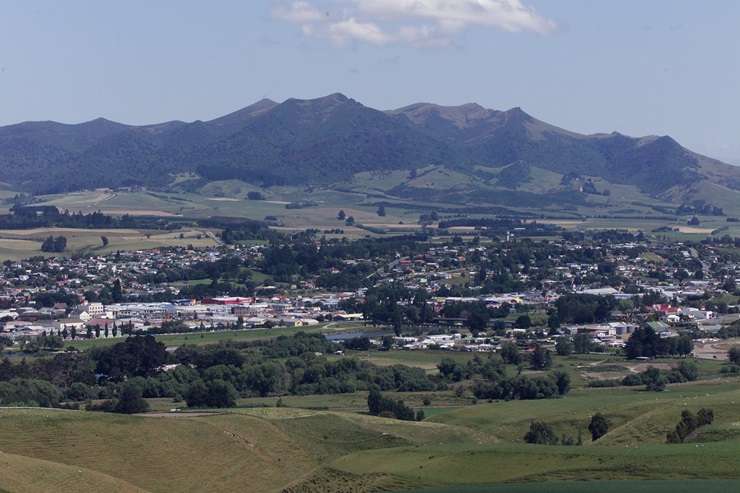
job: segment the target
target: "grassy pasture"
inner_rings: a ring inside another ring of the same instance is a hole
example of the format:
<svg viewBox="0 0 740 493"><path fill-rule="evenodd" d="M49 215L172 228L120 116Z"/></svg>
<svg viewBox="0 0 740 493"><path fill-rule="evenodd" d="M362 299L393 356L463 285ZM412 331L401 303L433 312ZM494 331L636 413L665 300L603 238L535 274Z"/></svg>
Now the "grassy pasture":
<svg viewBox="0 0 740 493"><path fill-rule="evenodd" d="M0 409L0 463L7 464L11 474L0 474L0 491L48 491L64 480L64 471L73 468L92 487L77 491L204 491L237 491L249 483L249 491L337 491L498 492L623 491L684 491L678 483L684 480L707 491L732 491L740 477L737 455L740 450L740 380L730 379L670 386L666 392L654 393L631 389L577 389L563 399L485 403L456 407L468 403L449 392L388 394L403 399L414 407L421 407L424 396L433 398L428 411L450 407L418 424L363 415L366 393L337 396L283 396L284 407L245 407L208 414L198 413L156 414L151 417L125 416L74 411ZM609 434L593 444L586 430L582 447L526 445L520 439L534 418L552 424L558 433L575 433L597 411L605 413L612 424ZM703 406L714 408L716 422L680 445L664 445L665 432L674 427L683 408L695 410ZM274 405L277 398L241 400L240 406ZM37 484L23 480L24 467L39 467ZM11 458L23 457L23 465Z"/></svg>
<svg viewBox="0 0 740 493"><path fill-rule="evenodd" d="M246 491L278 491L309 478L320 470L321 465L351 452L439 442L461 442L469 439L449 426L431 423L411 423L358 415L276 409L214 415L177 415L173 417L114 416L109 414L69 411L2 409L0 413L0 441L3 449L0 462L8 464L12 474L0 474L0 488L16 491L19 480L23 488L19 491L45 491L65 481L65 470L90 471L82 479L89 477L92 487L64 491ZM58 475L54 482L19 478L39 461L50 470L45 476ZM22 457L26 464L21 464L14 457Z"/></svg>
<svg viewBox="0 0 740 493"><path fill-rule="evenodd" d="M408 493L591 493L595 492L606 493L622 493L628 491L632 493L693 493L697 491L708 493L723 493L740 489L740 480L635 480L601 481L555 481L543 483L521 483L478 486L470 486L458 485L445 487L427 488L413 491Z"/></svg>
<svg viewBox="0 0 740 493"><path fill-rule="evenodd" d="M41 243L49 236L65 236L68 241L66 250L61 255L70 255L78 253L106 254L121 250L140 250L171 246L188 246L203 247L215 245L215 241L207 235L207 230L190 230L171 232L124 229L98 229L52 228L37 228L25 230L0 230L0 260L10 259L14 260L39 255L48 256L61 254L53 254L41 252ZM107 246L103 247L101 236L106 236L110 242Z"/></svg>
<svg viewBox="0 0 740 493"><path fill-rule="evenodd" d="M324 324L304 327L277 327L269 329L258 329L196 332L181 334L155 335L156 338L168 346L195 345L199 346L215 344L222 342L243 342L268 339L283 336L289 336L298 332L313 333L332 333L357 330L368 331L374 330L370 328L366 328L359 324L351 322L332 322ZM65 341L65 348L71 347L83 350L93 347L111 345L121 341L121 338L102 338L98 339L82 339L74 341Z"/></svg>
<svg viewBox="0 0 740 493"><path fill-rule="evenodd" d="M101 491L121 493L141 493L145 491L121 479L89 469L80 465L73 466L51 461L0 452L0 493L18 493L50 491L83 492L97 492Z"/></svg>
<svg viewBox="0 0 740 493"><path fill-rule="evenodd" d="M357 452L337 459L333 464L337 469L355 474L382 473L421 483L444 485L488 485L501 482L589 480L666 479L737 479L739 475L736 459L738 448L737 443L713 443L699 448L692 444L671 446L655 445L631 448L615 447L569 447L505 444L476 446L462 445L428 446L423 448L411 447Z"/></svg>
<svg viewBox="0 0 740 493"><path fill-rule="evenodd" d="M436 373L438 363L443 359L451 359L464 365L468 361L474 358L477 353L469 353L431 350L427 351L408 351L400 350L378 351L373 350L371 351L347 351L344 357L351 357L380 366L404 365L416 367ZM481 355L484 359L487 355Z"/></svg>
<svg viewBox="0 0 740 493"><path fill-rule="evenodd" d="M679 419L681 410L688 408L695 411L702 407L714 408L716 417L715 427L734 427L733 423L740 421L740 382L736 379L727 379L669 386L666 392L648 392L641 388L575 389L565 398L530 401L518 401L481 403L435 416L429 419L437 422L470 427L495 436L509 442L521 442L532 420L540 420L552 425L558 433L567 433L576 438L580 429L584 440L589 436L587 428L590 417L597 412L604 414L611 423L610 432L596 443L600 445L616 445L659 444L664 442L666 433L672 430Z"/></svg>

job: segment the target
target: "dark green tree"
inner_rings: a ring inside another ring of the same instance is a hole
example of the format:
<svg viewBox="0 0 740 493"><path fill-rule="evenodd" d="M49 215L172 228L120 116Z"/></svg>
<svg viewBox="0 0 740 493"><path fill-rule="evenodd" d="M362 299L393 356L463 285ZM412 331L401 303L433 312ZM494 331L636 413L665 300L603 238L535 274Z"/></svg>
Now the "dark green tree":
<svg viewBox="0 0 740 493"><path fill-rule="evenodd" d="M113 409L115 413L131 414L147 412L149 409L149 404L142 396L142 390L137 386L133 384L125 384Z"/></svg>
<svg viewBox="0 0 740 493"><path fill-rule="evenodd" d="M592 441L596 441L603 436L608 433L609 427L609 422L602 414L598 413L593 415L589 424L588 428L592 436Z"/></svg>
<svg viewBox="0 0 740 493"><path fill-rule="evenodd" d="M551 426L543 422L537 421L531 422L529 431L525 434L524 438L525 442L532 444L554 445L558 445L558 438Z"/></svg>

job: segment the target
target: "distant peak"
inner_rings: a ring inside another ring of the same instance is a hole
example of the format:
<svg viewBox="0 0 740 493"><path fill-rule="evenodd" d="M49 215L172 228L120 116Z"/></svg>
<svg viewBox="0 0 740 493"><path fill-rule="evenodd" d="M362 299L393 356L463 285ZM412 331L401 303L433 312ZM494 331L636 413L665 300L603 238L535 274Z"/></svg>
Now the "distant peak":
<svg viewBox="0 0 740 493"><path fill-rule="evenodd" d="M249 106L250 107L254 108L261 107L269 107L276 106L278 103L268 98L263 98Z"/></svg>
<svg viewBox="0 0 740 493"><path fill-rule="evenodd" d="M507 114L513 116L517 116L531 118L531 116L527 113L520 107L517 106L510 109L505 112Z"/></svg>
<svg viewBox="0 0 740 493"><path fill-rule="evenodd" d="M445 106L429 103L417 103L396 110L390 111L389 114L400 114L404 115L416 124L423 124L431 119L441 118L459 128L466 128L477 125L493 117L499 113L498 111L487 109L476 103L468 103L457 106Z"/></svg>
<svg viewBox="0 0 740 493"><path fill-rule="evenodd" d="M318 98L321 99L330 99L340 101L349 101L350 98L349 98L343 94L338 92L331 94L323 98Z"/></svg>
<svg viewBox="0 0 740 493"><path fill-rule="evenodd" d="M99 117L92 120L78 124L87 127L99 127L120 126L124 126L124 125L102 117Z"/></svg>
<svg viewBox="0 0 740 493"><path fill-rule="evenodd" d="M302 99L292 98L287 101L293 101L301 103L343 103L351 101L351 99L339 92L316 98L308 99Z"/></svg>

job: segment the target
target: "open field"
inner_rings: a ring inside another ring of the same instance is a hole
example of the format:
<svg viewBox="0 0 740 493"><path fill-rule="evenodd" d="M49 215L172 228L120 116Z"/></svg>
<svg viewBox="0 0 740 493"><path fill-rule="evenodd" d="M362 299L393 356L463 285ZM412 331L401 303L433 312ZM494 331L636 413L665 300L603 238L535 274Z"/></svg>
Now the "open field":
<svg viewBox="0 0 740 493"><path fill-rule="evenodd" d="M340 208L359 223L390 231L412 231L419 228L417 222L421 213L441 208L454 209L464 208L461 204L416 201L408 202L387 193L402 183L417 188L443 189L470 186L470 177L430 166L413 180L408 179L407 172L359 173L353 180L330 187L307 188L285 187L257 188L252 185L234 180L209 183L197 191L165 192L143 191L132 192L90 191L40 197L40 203L74 211L140 215L201 217L218 216L239 217L262 220L267 216L276 216L287 230L295 228L344 229L346 235L353 237L371 234L364 230L346 226L335 218ZM589 196L593 204L563 211L557 208L531 209L525 207L507 206L514 211L552 214L563 219L544 219L540 221L578 230L614 228L647 231L666 226L679 229L677 233L660 233L679 238L702 238L721 228L728 228L721 233L740 235L740 223L727 223L724 216L698 216L702 224L693 227L686 224L687 217L666 217L659 210L676 206L641 194L633 187L611 186L611 197ZM559 176L548 176L539 177L521 189L539 193L559 182ZM379 201L395 204L386 207L387 216L379 217L373 204ZM316 205L298 209L286 209L286 203L308 201ZM248 191L260 191L267 200L246 200ZM725 204L728 216L740 211L735 204ZM482 217L493 217L485 214L473 214ZM551 184L542 189L544 182ZM608 205L610 213L603 210Z"/></svg>
<svg viewBox="0 0 740 493"><path fill-rule="evenodd" d="M400 350L380 351L374 350L372 351L348 351L344 357L351 357L380 366L403 365L417 367L430 371L434 370L436 373L437 365L442 359L448 358L463 364L475 357L475 353L454 352L444 351L408 351ZM488 355L483 355L484 359Z"/></svg>
<svg viewBox="0 0 740 493"><path fill-rule="evenodd" d="M136 493L145 491L130 483L112 476L92 470L80 465L73 466L51 461L0 452L0 477L0 493L15 492L21 493L43 491L107 492Z"/></svg>
<svg viewBox="0 0 740 493"><path fill-rule="evenodd" d="M740 480L642 480L600 481L557 481L542 483L534 483L495 485L477 486L461 486L421 489L409 493L595 493L622 493L628 491L632 493L693 493L700 491L707 493L723 493L731 491L737 491L740 487Z"/></svg>
<svg viewBox="0 0 740 493"><path fill-rule="evenodd" d="M156 335L156 338L169 347L185 345L195 345L199 346L213 344L217 344L221 342L242 342L260 340L292 335L298 332L313 333L323 333L327 334L340 332L365 331L373 331L371 327L365 327L361 324L349 322L332 322L308 327L277 327L269 329L252 329L221 331L195 332L179 334ZM89 339L82 339L74 341L65 341L65 348L71 347L83 350L98 346L105 346L114 344L123 340L122 338L112 338Z"/></svg>
<svg viewBox="0 0 740 493"><path fill-rule="evenodd" d="M158 399L150 416L122 416L100 413L38 409L0 409L0 463L7 465L0 477L0 491L47 491L65 482L65 470L79 471L81 483L66 491L243 491L246 483L249 491L328 492L414 491L418 493L611 491L680 492L689 484L708 492L733 491L740 479L737 455L740 451L740 380L734 378L669 386L668 391L657 393L634 389L577 389L561 399L483 403L474 404L449 392L413 393L389 393L389 397L402 399L418 409L424 397L432 397L428 418L420 424L364 415L365 393L325 396L284 396L281 408L274 407L277 397L241 399L239 408L208 413L162 413L170 403ZM683 408L695 411L700 407L713 408L716 422L693 435L684 445L664 445L665 433L674 427ZM552 425L558 433L576 434L581 429L584 446L545 446L524 444L521 438L534 418ZM610 432L593 444L585 427L594 412L603 412L610 421ZM22 480L29 468L38 472L34 483Z"/></svg>
<svg viewBox="0 0 740 493"><path fill-rule="evenodd" d="M740 381L734 378L673 385L664 392L649 392L640 387L624 387L605 389L574 389L566 398L531 401L519 401L483 403L436 416L431 420L450 424L465 425L496 436L506 441L521 442L532 420L542 420L552 425L558 433L566 433L576 437L579 432L588 437L587 425L590 417L597 412L604 414L612 424L611 431L599 441L599 445L607 444L624 446L650 443L659 444L664 442L666 433L672 430L679 418L681 410L688 407L695 411L702 407L713 407L717 419L712 427L733 429L740 416Z"/></svg>
<svg viewBox="0 0 740 493"><path fill-rule="evenodd" d="M27 463L46 461L54 463L57 470L85 468L91 470L90 481L98 481L91 489L73 486L69 491L104 491L112 481L135 486L127 490L122 487L111 491L246 491L276 491L299 483L315 474L322 474L321 466L349 452L440 441L457 443L471 438L451 427L432 423L408 423L353 414L340 414L305 411L297 413L278 409L249 413L192 416L171 419L156 417L129 417L89 412L0 409L0 440L3 452L0 461L9 453L28 460L3 461L10 467L0 475L0 488L15 490L16 481L29 467ZM403 486L404 482L385 475L372 475L358 479L365 484L383 484L387 487ZM56 483L51 480L35 484L27 479L24 491L46 491ZM347 481L347 475L332 476L332 483Z"/></svg>
<svg viewBox="0 0 740 493"><path fill-rule="evenodd" d="M0 230L0 260L16 260L38 255L60 255L41 252L41 244L47 236L65 236L68 241L66 250L61 255L71 255L81 253L88 253L97 255L110 253L120 250L139 250L170 246L186 246L203 247L217 244L208 234L207 230L156 231L125 229L98 229L52 228L37 228L25 230ZM110 242L104 247L100 236L106 236Z"/></svg>
<svg viewBox="0 0 740 493"><path fill-rule="evenodd" d="M728 359L728 351L735 346L740 346L740 338L731 338L729 339L703 342L697 342L695 346L694 353L697 358L720 360L720 361Z"/></svg>
<svg viewBox="0 0 740 493"><path fill-rule="evenodd" d="M372 175L360 174L351 183L331 188L304 189L292 187L275 187L261 191L268 200L247 200L246 193L256 188L242 182L213 182L198 191L166 192L142 191L89 191L39 197L39 204L56 206L62 210L89 213L97 211L113 215L177 216L199 218L218 216L264 220L267 215L276 218L282 225L274 229L286 232L300 231L310 228L322 231L343 230L340 235L353 239L381 234L406 234L419 231L419 215L444 208L452 215L457 210L464 211L465 207L459 204L408 201L385 194L394 186L408 181L405 175L391 172ZM622 198L628 206L609 205L615 217L608 217L601 204L561 212L556 208L535 209L509 207L511 211L552 215L560 219L537 219L541 222L558 225L567 230L623 229L644 232L677 240L699 240L712 235L740 236L740 223L729 223L722 216L699 216L700 226L687 226L685 217L668 217L650 207L671 207L669 204L644 197L630 189L625 191ZM134 250L176 245L208 246L214 242L199 230L184 231L185 238L179 238L180 232L144 231L65 230L56 234L70 235L69 253L107 253L118 250ZM0 259L19 259L40 254L40 242L53 231L49 229L26 234L20 231L0 231ZM418 187L463 186L469 179L432 168L412 181ZM335 217L341 208L359 224L379 231L371 232L358 226L349 226ZM309 200L314 205L296 209L285 208L287 203ZM387 203L385 217L378 216L375 204L380 201ZM107 248L102 248L100 235L107 235L111 241ZM463 214L472 217L496 217L495 214ZM651 231L664 227L677 230L657 233Z"/></svg>

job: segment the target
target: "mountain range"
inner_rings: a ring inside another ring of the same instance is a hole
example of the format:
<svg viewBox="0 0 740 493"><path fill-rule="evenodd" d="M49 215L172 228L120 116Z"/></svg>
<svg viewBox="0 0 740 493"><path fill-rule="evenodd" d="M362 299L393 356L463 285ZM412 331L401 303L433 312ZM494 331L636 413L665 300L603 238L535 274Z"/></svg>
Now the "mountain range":
<svg viewBox="0 0 740 493"><path fill-rule="evenodd" d="M568 177L595 177L612 184L633 186L646 194L684 201L704 183L733 193L740 192L740 169L690 151L668 136L630 137L618 133L583 135L540 121L518 108L498 112L473 103L453 107L422 103L388 111L375 110L339 93L312 100L288 99L280 104L266 99L215 120L187 122L176 121L140 126L125 125L100 118L85 123L29 122L0 127L0 180L17 189L37 193L57 193L101 187L143 186L166 189L178 175L188 174L204 181L237 179L261 186L331 184L351 179L356 173L414 169L432 165L473 176L482 168L501 170L500 187L514 189L535 168Z"/></svg>

